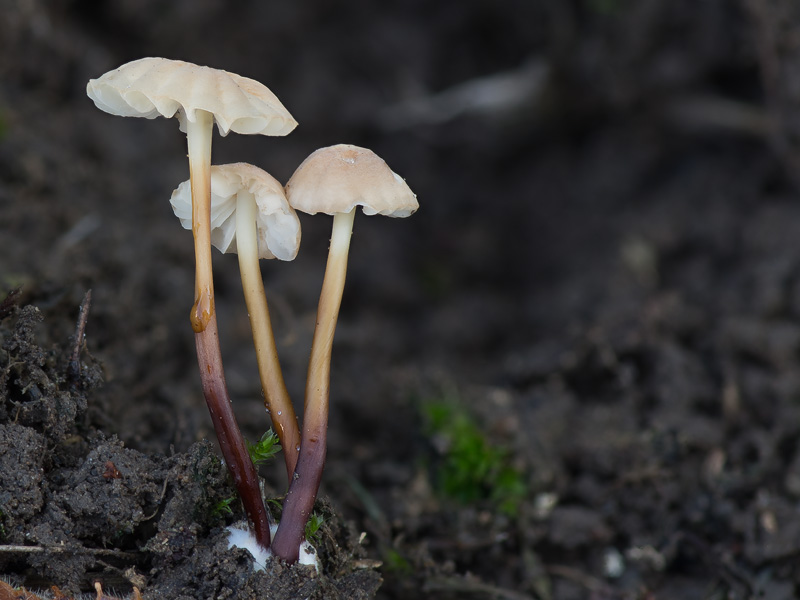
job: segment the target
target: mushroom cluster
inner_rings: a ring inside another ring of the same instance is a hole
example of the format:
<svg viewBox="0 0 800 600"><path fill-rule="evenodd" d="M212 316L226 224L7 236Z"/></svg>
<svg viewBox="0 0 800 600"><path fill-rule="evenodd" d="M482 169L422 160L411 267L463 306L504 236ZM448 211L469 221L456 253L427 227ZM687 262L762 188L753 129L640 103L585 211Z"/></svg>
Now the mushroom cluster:
<svg viewBox="0 0 800 600"><path fill-rule="evenodd" d="M356 206L361 206L364 214L406 217L417 211L418 201L405 182L370 150L350 145L338 145L314 151L297 169L285 187L262 169L246 163L211 166L211 143L214 123L223 137L231 131L242 134L287 135L297 123L269 89L253 80L229 72L163 58L145 58L125 64L88 83L87 94L102 111L121 116L177 118L187 138L190 177L173 191L171 205L182 226L193 231L196 264L195 299L189 316L195 339L202 388L223 455L253 529L256 544L291 564L296 561L321 480L326 454L332 344L343 293ZM211 245L224 253L236 253L254 342L265 405L283 448L288 484L281 521L271 540L269 515L259 488L258 476L237 423L225 381L214 301ZM298 252L302 232L296 212L333 215L332 237L320 296L307 376L301 432L281 371L258 259L293 260Z"/></svg>

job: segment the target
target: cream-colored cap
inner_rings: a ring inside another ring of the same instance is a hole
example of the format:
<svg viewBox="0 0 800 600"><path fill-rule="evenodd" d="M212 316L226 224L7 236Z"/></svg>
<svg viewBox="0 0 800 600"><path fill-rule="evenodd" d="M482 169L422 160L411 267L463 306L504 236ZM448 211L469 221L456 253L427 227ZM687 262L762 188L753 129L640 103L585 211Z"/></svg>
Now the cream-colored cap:
<svg viewBox="0 0 800 600"><path fill-rule="evenodd" d="M320 212L331 215L337 213L347 212L360 205L366 215L379 214L394 217L408 217L420 207L416 197L402 178L391 170L386 163L371 150L351 145L342 144L319 149L306 158L293 174L286 186L287 199L292 207L302 212L313 214Z"/></svg>
<svg viewBox="0 0 800 600"><path fill-rule="evenodd" d="M178 116L181 131L186 131L185 120L195 121L195 111L202 110L212 113L222 137L232 131L242 134L287 135L298 124L273 93L265 86L257 81L224 71L190 63L162 58L143 58L123 65L88 83L87 94L101 110L119 116L154 118L161 116L169 118Z"/></svg>
<svg viewBox="0 0 800 600"><path fill-rule="evenodd" d="M211 244L224 253L237 253L235 216L238 195L244 193L253 194L257 208L258 257L268 259L293 260L297 255L301 236L300 223L296 213L287 202L282 185L268 173L246 162L211 166ZM174 212L185 229L192 229L192 203L190 181L185 181L174 191L170 201Z"/></svg>

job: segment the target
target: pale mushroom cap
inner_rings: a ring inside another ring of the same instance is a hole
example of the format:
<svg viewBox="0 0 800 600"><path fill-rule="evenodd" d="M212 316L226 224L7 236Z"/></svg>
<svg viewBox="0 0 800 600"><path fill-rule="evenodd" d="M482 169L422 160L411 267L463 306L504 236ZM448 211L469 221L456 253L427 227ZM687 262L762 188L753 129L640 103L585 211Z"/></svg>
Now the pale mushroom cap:
<svg viewBox="0 0 800 600"><path fill-rule="evenodd" d="M287 261L296 258L301 236L300 223L296 213L288 204L281 184L265 171L245 162L211 166L211 244L224 253L237 253L235 215L238 193L251 193L254 197L257 209L258 256L265 259L276 258ZM192 229L192 206L190 182L185 180L173 193L170 202L174 212L185 229Z"/></svg>
<svg viewBox="0 0 800 600"><path fill-rule="evenodd" d="M181 131L186 131L186 119L194 123L196 110L203 110L213 114L221 135L225 136L231 131L242 134L286 135L296 127L297 123L273 93L261 83L226 71L164 58L144 58L130 62L95 79L90 80L87 86L87 94L101 110L119 116L154 118L161 116L169 118L178 116Z"/></svg>
<svg viewBox="0 0 800 600"><path fill-rule="evenodd" d="M371 150L351 145L339 145L318 149L306 158L292 176L286 186L286 192L290 205L297 210L311 214L320 212L331 215L336 213L347 212L360 205L366 215L379 214L394 217L408 217L420 207L416 197L402 178L391 170L386 163Z"/></svg>

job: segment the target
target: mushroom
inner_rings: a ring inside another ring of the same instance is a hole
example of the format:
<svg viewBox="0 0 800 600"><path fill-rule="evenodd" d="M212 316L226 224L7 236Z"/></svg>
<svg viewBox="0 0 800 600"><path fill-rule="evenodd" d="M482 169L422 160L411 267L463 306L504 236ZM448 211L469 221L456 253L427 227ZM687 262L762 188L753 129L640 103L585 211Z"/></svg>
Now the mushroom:
<svg viewBox="0 0 800 600"><path fill-rule="evenodd" d="M349 248L356 206L361 206L364 214L406 217L414 213L419 206L416 198L403 179L392 171L383 160L370 150L352 145L338 145L316 150L300 165L286 185L287 197L292 208L312 215L321 212L333 216L332 236L318 309L306 384L301 446L297 464L284 504L282 520L273 541L272 551L289 562L296 561L306 522L311 513L321 479L326 453L331 349L345 282Z"/></svg>
<svg viewBox="0 0 800 600"><path fill-rule="evenodd" d="M269 174L257 167L246 163L211 166L211 244L224 253L237 253L245 299L251 323L265 405L270 415L284 450L287 473L290 480L295 467L300 440L297 420L282 375L271 325L266 297L258 260L275 258L289 262L297 256L301 235L299 218L286 200L283 186ZM173 193L170 201L174 212L185 229L192 229L192 211L190 181L184 181Z"/></svg>
<svg viewBox="0 0 800 600"><path fill-rule="evenodd" d="M203 390L222 452L255 530L259 543L268 548L270 536L266 511L259 490L256 471L246 452L246 446L234 416L225 382L215 317L210 237L210 170L212 131L215 121L222 136L231 131L244 134L287 135L297 124L269 89L254 80L220 70L162 58L144 58L123 65L88 83L87 94L101 110L115 115L154 118L161 116L178 118L181 131L186 132L192 194L192 222L196 259L195 299L190 318L194 332Z"/></svg>

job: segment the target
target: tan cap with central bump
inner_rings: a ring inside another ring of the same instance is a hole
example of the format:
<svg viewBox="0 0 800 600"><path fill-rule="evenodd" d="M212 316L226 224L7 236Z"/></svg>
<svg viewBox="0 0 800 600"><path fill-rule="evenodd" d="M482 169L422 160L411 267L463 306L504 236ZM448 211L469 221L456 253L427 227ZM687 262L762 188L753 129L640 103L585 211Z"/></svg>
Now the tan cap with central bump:
<svg viewBox="0 0 800 600"><path fill-rule="evenodd" d="M420 207L416 197L402 178L391 170L384 160L368 149L351 145L341 144L316 150L306 158L293 174L286 186L287 199L296 210L310 214L321 212L325 214L345 213L360 205L365 215L379 214L392 217L408 217Z"/></svg>

